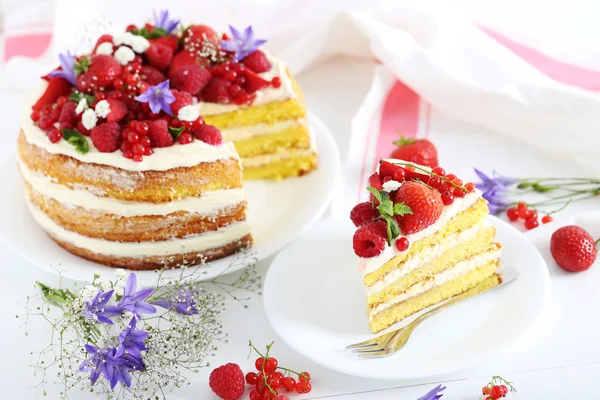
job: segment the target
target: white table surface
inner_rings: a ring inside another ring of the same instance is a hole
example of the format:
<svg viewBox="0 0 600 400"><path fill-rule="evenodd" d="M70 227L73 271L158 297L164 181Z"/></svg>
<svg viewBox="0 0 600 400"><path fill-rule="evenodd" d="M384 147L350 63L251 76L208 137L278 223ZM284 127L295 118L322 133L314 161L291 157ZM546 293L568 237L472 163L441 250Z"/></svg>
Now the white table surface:
<svg viewBox="0 0 600 400"><path fill-rule="evenodd" d="M529 333L503 354L491 355L487 362L473 369L426 381L382 381L359 379L342 375L317 366L279 341L272 352L282 365L309 371L313 377L313 390L310 394L297 397L308 400L330 398L349 400L380 399L417 399L440 381L448 386L444 399L478 399L481 388L492 375L501 375L515 383L520 392L509 395L511 399L555 399L592 398L597 395L596 380L600 374L600 346L596 335L600 324L600 291L596 290L600 279L600 264L584 274L565 274L550 262L549 267L552 279L552 295L544 316ZM55 283L57 278L25 262L5 244L0 242L0 264L4 272L0 284L0 386L0 398L25 400L39 398L31 388L37 383L30 366L35 359L28 354L44 346L44 325L30 328L30 336L26 337L14 315L24 311L19 304L32 292L34 280ZM541 175L558 176L581 175L574 167L498 135L484 132L466 124L456 122L445 124L446 128L442 133L432 126L433 137L441 154L440 163L460 176L474 178L471 168L475 165L487 170L495 169L510 175L532 176ZM369 86L372 65L357 60L335 60L314 68L299 77L311 109L329 126L337 140L343 157L346 151L349 134L349 118L356 110ZM221 344L210 364L214 366L236 361L246 372L252 369L254 356L247 360L249 339L261 346L278 339L266 320L260 296L253 296L247 310L234 301L228 301L226 312L222 316L225 331L229 334L229 342ZM18 130L17 110L25 95L18 93L0 93L0 119L3 123L4 146L0 151L0 158L15 150L14 139ZM213 399L207 381L211 368L203 370L193 378L193 385L168 395L170 400L195 399ZM600 200L573 205L560 214L563 219L582 211L600 208ZM547 253L549 234L538 240L543 254L551 261ZM72 399L94 398L88 394L73 392ZM458 151L469 155L466 162L455 156ZM266 271L270 260L264 260L259 267L262 272ZM321 90L324 81L329 83L328 92ZM35 243L31 243L31 251L35 251Z"/></svg>

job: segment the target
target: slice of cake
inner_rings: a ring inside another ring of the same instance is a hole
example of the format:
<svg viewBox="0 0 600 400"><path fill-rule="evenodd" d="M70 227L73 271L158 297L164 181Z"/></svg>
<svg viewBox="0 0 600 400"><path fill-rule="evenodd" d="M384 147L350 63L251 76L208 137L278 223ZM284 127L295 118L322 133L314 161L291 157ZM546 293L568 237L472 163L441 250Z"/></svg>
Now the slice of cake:
<svg viewBox="0 0 600 400"><path fill-rule="evenodd" d="M198 92L213 78L212 65L208 60L204 68L190 68L187 73L176 74L174 82L166 77L182 44L177 32L178 23L162 12L155 25L147 24L141 29L131 25L126 32L116 35L102 35L91 54L78 55L61 54L61 66L44 78L29 104L25 106L18 140L19 168L26 187L28 205L35 220L60 246L81 257L107 265L137 269L152 269L161 267L165 261L178 265L184 256L210 261L235 253L252 245L252 238L246 218L246 201L242 187L243 166L232 142L222 138L218 128L204 122L196 105ZM223 63L232 62L232 55L224 58Z"/></svg>
<svg viewBox="0 0 600 400"><path fill-rule="evenodd" d="M242 161L245 179L280 179L299 176L317 168L317 155L314 141L308 127L306 108L301 90L282 61L259 48L266 40L256 39L250 26L241 32L230 26L231 36L224 34L220 35L207 25L192 25L183 32L180 48L174 57L168 73L176 88L182 89L179 81L187 81L189 74L199 74L202 70L203 87L196 92L197 86L192 91L199 101L198 108L205 121L219 128L225 139L233 141Z"/></svg>
<svg viewBox="0 0 600 400"><path fill-rule="evenodd" d="M489 213L486 201L472 183L464 183L453 174L446 174L441 167L431 168L400 160L391 159L381 161L377 172L369 178L371 200L357 205L351 212L351 218L357 227L353 240L354 251L360 257L359 268L363 276L367 299L369 322L372 332L376 333L419 311L475 288L474 292L495 286L501 282L500 265L500 245L494 241L496 230L486 219Z"/></svg>

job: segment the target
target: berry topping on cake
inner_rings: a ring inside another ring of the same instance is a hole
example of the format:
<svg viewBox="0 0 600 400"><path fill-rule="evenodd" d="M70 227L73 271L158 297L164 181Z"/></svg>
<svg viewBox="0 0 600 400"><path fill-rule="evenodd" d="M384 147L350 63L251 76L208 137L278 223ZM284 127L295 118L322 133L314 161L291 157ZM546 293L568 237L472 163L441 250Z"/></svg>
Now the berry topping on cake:
<svg viewBox="0 0 600 400"><path fill-rule="evenodd" d="M168 128L168 124L166 120L155 120L150 124L148 136L152 147L168 147L173 145L174 141L172 136Z"/></svg>
<svg viewBox="0 0 600 400"><path fill-rule="evenodd" d="M415 139L400 137L402 138L393 143L398 147L391 153L390 158L399 159L411 162L425 166L434 167L438 166L438 157L436 148L428 139Z"/></svg>
<svg viewBox="0 0 600 400"><path fill-rule="evenodd" d="M216 45L219 41L218 35L211 27L204 25L192 25L188 28L187 28L183 35L182 41L184 50L191 52L200 51L205 48L207 44L211 44Z"/></svg>
<svg viewBox="0 0 600 400"><path fill-rule="evenodd" d="M408 214L395 217L403 234L412 234L421 231L434 223L439 219L444 207L440 194L422 183L411 181L403 184L396 192L396 203L404 203L412 210L412 214Z"/></svg>
<svg viewBox="0 0 600 400"><path fill-rule="evenodd" d="M221 78L215 77L210 81L202 91L202 100L217 103L228 104L230 101L229 88L231 85L231 83Z"/></svg>
<svg viewBox="0 0 600 400"><path fill-rule="evenodd" d="M240 367L236 364L228 363L213 370L210 375L209 380L209 385L212 391L219 397L224 400L237 400L243 395L245 388L245 377Z"/></svg>
<svg viewBox="0 0 600 400"><path fill-rule="evenodd" d="M141 67L140 77L142 80L153 86L158 84L166 80L165 76L162 72L155 68L149 65L145 65Z"/></svg>
<svg viewBox="0 0 600 400"><path fill-rule="evenodd" d="M197 127L194 133L195 138L211 145L216 146L222 144L223 139L221 134L219 130L215 126L209 125L201 125Z"/></svg>
<svg viewBox="0 0 600 400"><path fill-rule="evenodd" d="M184 92L180 92L176 90L171 91L175 97L175 101L171 105L171 109L174 115L178 115L181 108L189 105L193 104L193 97L190 93Z"/></svg>
<svg viewBox="0 0 600 400"><path fill-rule="evenodd" d="M258 73L266 72L270 70L272 66L270 62L264 53L264 52L257 50L252 53L242 60L242 63L248 68L249 68L255 72Z"/></svg>
<svg viewBox="0 0 600 400"><path fill-rule="evenodd" d="M47 105L49 106L56 102L59 97L67 95L72 91L72 87L70 83L66 80L62 78L52 78L48 81L48 85L44 93L33 106L32 109L35 111L41 111L43 107Z"/></svg>
<svg viewBox="0 0 600 400"><path fill-rule="evenodd" d="M88 87L94 90L101 90L111 88L114 80L122 73L122 67L113 56L100 54L91 56L91 63L88 69L84 74L89 82Z"/></svg>
<svg viewBox="0 0 600 400"><path fill-rule="evenodd" d="M579 226L572 225L563 227L554 232L551 238L550 245L551 254L558 265L563 269L570 272L579 272L589 269L595 261L597 256L598 251L596 246L597 244L589 233Z"/></svg>
<svg viewBox="0 0 600 400"><path fill-rule="evenodd" d="M350 217L355 226L359 227L375 220L380 216L379 212L374 206L372 202L364 202L357 205L351 210Z"/></svg>
<svg viewBox="0 0 600 400"><path fill-rule="evenodd" d="M156 43L152 43L148 49L145 53L145 55L150 65L160 70L164 70L170 65L173 58L174 53L172 48L166 44Z"/></svg>
<svg viewBox="0 0 600 400"><path fill-rule="evenodd" d="M78 117L76 111L78 104L72 101L69 101L63 105L58 121L61 123L67 123L73 126L77 123Z"/></svg>
<svg viewBox="0 0 600 400"><path fill-rule="evenodd" d="M172 78L172 83L175 88L182 91L187 92L193 95L197 95L207 84L211 79L212 75L208 70L197 65L186 65L179 68Z"/></svg>
<svg viewBox="0 0 600 400"><path fill-rule="evenodd" d="M91 131L91 137L93 145L101 152L111 153L119 149L121 141L121 133L119 124L115 123L105 123L94 127Z"/></svg>
<svg viewBox="0 0 600 400"><path fill-rule="evenodd" d="M387 243L387 232L386 234L387 227L385 221L379 221L377 222L371 222L358 228L353 237L353 247L355 252L359 257L368 258L374 257L382 253Z"/></svg>
<svg viewBox="0 0 600 400"><path fill-rule="evenodd" d="M110 111L106 117L107 122L118 122L122 120L128 114L128 110L126 104L122 101L114 99L108 99L106 100L101 100L108 103Z"/></svg>

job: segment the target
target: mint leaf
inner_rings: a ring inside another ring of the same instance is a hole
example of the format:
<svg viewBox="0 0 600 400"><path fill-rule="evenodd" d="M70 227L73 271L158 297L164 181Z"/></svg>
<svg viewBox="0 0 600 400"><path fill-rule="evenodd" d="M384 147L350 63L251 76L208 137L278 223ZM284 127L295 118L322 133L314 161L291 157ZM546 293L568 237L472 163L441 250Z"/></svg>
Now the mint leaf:
<svg viewBox="0 0 600 400"><path fill-rule="evenodd" d="M381 196L380 192L376 189L372 187L367 187L367 189L377 200L381 202Z"/></svg>
<svg viewBox="0 0 600 400"><path fill-rule="evenodd" d="M89 150L89 144L86 138L82 134L75 130L67 129L63 129L62 132L64 138L67 142L75 147L78 152L82 154L86 154Z"/></svg>
<svg viewBox="0 0 600 400"><path fill-rule="evenodd" d="M155 28L155 29L148 33L146 38L151 39L156 39L162 37L168 36L169 34L167 31L161 28Z"/></svg>
<svg viewBox="0 0 600 400"><path fill-rule="evenodd" d="M87 57L84 57L74 63L74 68L76 75L78 75L82 73L87 72L89 67L91 66L91 62L90 61Z"/></svg>
<svg viewBox="0 0 600 400"><path fill-rule="evenodd" d="M396 215L403 216L407 214L411 214L413 213L409 206L404 203L395 203L393 207L393 215Z"/></svg>
<svg viewBox="0 0 600 400"><path fill-rule="evenodd" d="M392 201L390 200L387 200L380 202L379 207L378 205L377 209L381 215L386 215L393 216L394 214L394 205Z"/></svg>
<svg viewBox="0 0 600 400"><path fill-rule="evenodd" d="M177 140L178 138L183 132L185 128L183 127L176 128L169 126L168 129L169 132L172 136L174 140Z"/></svg>
<svg viewBox="0 0 600 400"><path fill-rule="evenodd" d="M82 98L85 98L88 104L88 105L92 103L95 99L96 98L92 95L88 94L81 93L83 92L75 91L69 98L69 100L74 101L78 103Z"/></svg>
<svg viewBox="0 0 600 400"><path fill-rule="evenodd" d="M389 195L390 194L383 190L378 190L372 187L367 187L367 190L374 195L374 196L380 203L388 201L391 201L391 199Z"/></svg>
<svg viewBox="0 0 600 400"><path fill-rule="evenodd" d="M387 241L389 246L392 246L393 240L399 236L400 234L400 230L396 220L393 216L386 215L382 215L382 217L387 223L387 234L388 236Z"/></svg>

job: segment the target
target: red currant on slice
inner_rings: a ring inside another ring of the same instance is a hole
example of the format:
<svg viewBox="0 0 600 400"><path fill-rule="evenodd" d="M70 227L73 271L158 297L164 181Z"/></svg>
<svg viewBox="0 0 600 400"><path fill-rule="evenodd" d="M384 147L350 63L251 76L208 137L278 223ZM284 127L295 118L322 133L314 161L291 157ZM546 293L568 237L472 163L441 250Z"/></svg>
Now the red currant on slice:
<svg viewBox="0 0 600 400"><path fill-rule="evenodd" d="M144 154L145 156L149 156L153 154L153 152L152 148L148 146L149 147L145 147Z"/></svg>
<svg viewBox="0 0 600 400"><path fill-rule="evenodd" d="M509 208L507 211L507 216L510 221L514 221L518 220L519 216L519 211L518 209L513 207L514 208Z"/></svg>
<svg viewBox="0 0 600 400"><path fill-rule="evenodd" d="M189 133L184 133L179 136L178 141L182 145L191 143L193 140L193 138L191 134Z"/></svg>
<svg viewBox="0 0 600 400"><path fill-rule="evenodd" d="M533 217L532 217L525 219L525 225L526 229L530 230L535 228L539 226L538 219Z"/></svg>
<svg viewBox="0 0 600 400"><path fill-rule="evenodd" d="M482 389L482 394L485 395L489 395L491 392L491 390L489 386L484 386Z"/></svg>
<svg viewBox="0 0 600 400"><path fill-rule="evenodd" d="M135 162L141 162L143 158L143 156L141 155L133 155L132 160Z"/></svg>
<svg viewBox="0 0 600 400"><path fill-rule="evenodd" d="M256 385L257 375L255 372L249 372L246 376L245 378L246 382L250 385Z"/></svg>
<svg viewBox="0 0 600 400"><path fill-rule="evenodd" d="M434 174L442 177L445 176L445 170L441 167L434 167L431 172Z"/></svg>
<svg viewBox="0 0 600 400"><path fill-rule="evenodd" d="M449 205L453 203L454 201L454 194L449 191L447 191L443 193L442 192L441 197L442 201L444 205Z"/></svg>
<svg viewBox="0 0 600 400"><path fill-rule="evenodd" d="M129 131L127 135L127 141L132 144L138 143L139 141L139 135L136 133L132 131Z"/></svg>
<svg viewBox="0 0 600 400"><path fill-rule="evenodd" d="M272 86L275 88L279 88L281 85L281 80L280 78L276 76L271 81Z"/></svg>
<svg viewBox="0 0 600 400"><path fill-rule="evenodd" d="M132 159L133 157L133 152L130 150L123 152L123 156L128 159Z"/></svg>
<svg viewBox="0 0 600 400"><path fill-rule="evenodd" d="M494 386L491 388L491 392L490 394L493 399L500 399L503 395L503 391L501 387L499 386Z"/></svg>
<svg viewBox="0 0 600 400"><path fill-rule="evenodd" d="M150 138L147 136L141 136L143 137L139 138L139 143L143 145L145 147L150 147Z"/></svg>
<svg viewBox="0 0 600 400"><path fill-rule="evenodd" d="M464 198L466 194L463 190L462 188L455 188L453 192L455 198Z"/></svg>
<svg viewBox="0 0 600 400"><path fill-rule="evenodd" d="M464 186L468 193L472 193L475 190L476 186L473 182L469 182L464 185L466 186Z"/></svg>
<svg viewBox="0 0 600 400"><path fill-rule="evenodd" d="M277 359L270 357L272 358L268 358L264 363L264 371L267 373L273 373L277 369L278 363Z"/></svg>
<svg viewBox="0 0 600 400"><path fill-rule="evenodd" d="M264 358L262 357L260 357L256 359L255 363L255 367L258 371L262 371L263 369Z"/></svg>
<svg viewBox="0 0 600 400"><path fill-rule="evenodd" d="M544 216L543 216L541 220L543 224L545 224L549 223L553 221L553 219L550 215L546 215Z"/></svg>
<svg viewBox="0 0 600 400"><path fill-rule="evenodd" d="M261 394L256 390L252 390L254 391L251 391L249 396L250 400L260 400L261 398Z"/></svg>
<svg viewBox="0 0 600 400"><path fill-rule="evenodd" d="M135 131L141 135L147 135L149 131L149 127L147 123L145 122L137 122Z"/></svg>
<svg viewBox="0 0 600 400"><path fill-rule="evenodd" d="M463 182L461 179L457 178L456 178L451 182L455 183L453 184L457 186L462 186Z"/></svg>
<svg viewBox="0 0 600 400"><path fill-rule="evenodd" d="M296 384L296 380L292 377L287 377L283 379L282 386L288 391L293 391L295 388Z"/></svg>
<svg viewBox="0 0 600 400"><path fill-rule="evenodd" d="M502 390L502 395L505 396L507 395L509 390L508 390L507 386L503 384L504 385L500 385L500 386Z"/></svg>
<svg viewBox="0 0 600 400"><path fill-rule="evenodd" d="M406 251L409 247L410 245L409 240L405 237L400 237L396 242L396 247L398 251L402 252Z"/></svg>
<svg viewBox="0 0 600 400"><path fill-rule="evenodd" d="M299 381L310 381L311 377L309 373L304 371L299 374Z"/></svg>
<svg viewBox="0 0 600 400"><path fill-rule="evenodd" d="M451 182L455 180L456 178L457 180L457 176L453 174L449 174L445 176L446 179Z"/></svg>
<svg viewBox="0 0 600 400"><path fill-rule="evenodd" d="M309 381L301 381L296 384L295 391L300 394L305 394L310 392L312 388L311 383L310 385Z"/></svg>
<svg viewBox="0 0 600 400"><path fill-rule="evenodd" d="M399 168L394 172L393 176L393 180L400 182L401 182L405 181L406 177L406 172L403 168Z"/></svg>

